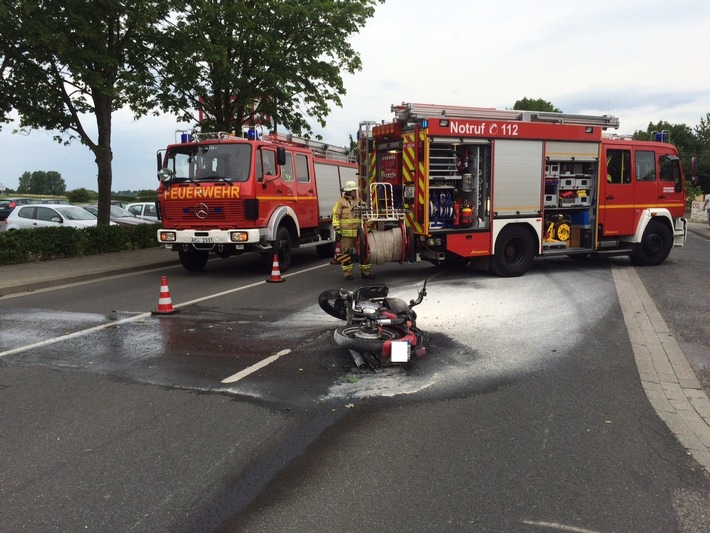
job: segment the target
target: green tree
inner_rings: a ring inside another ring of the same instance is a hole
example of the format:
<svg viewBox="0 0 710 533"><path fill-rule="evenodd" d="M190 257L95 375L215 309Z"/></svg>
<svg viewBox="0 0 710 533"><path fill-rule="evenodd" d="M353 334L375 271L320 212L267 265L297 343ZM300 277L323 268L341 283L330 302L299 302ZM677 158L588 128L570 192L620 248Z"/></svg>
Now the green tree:
<svg viewBox="0 0 710 533"><path fill-rule="evenodd" d="M633 138L641 141L655 140L655 133L667 133L667 141L675 146L678 150L684 170L685 177L689 185L691 176L691 164L692 158L704 153L708 155L707 151L708 149L704 147L695 131L685 124L672 124L666 121L660 121L656 123L650 122L646 130L638 130L634 132Z"/></svg>
<svg viewBox="0 0 710 533"><path fill-rule="evenodd" d="M79 188L71 191L67 194L67 197L70 202L76 204L88 203L91 201L92 197L91 193L87 189L83 188Z"/></svg>
<svg viewBox="0 0 710 533"><path fill-rule="evenodd" d="M77 139L93 152L98 168L99 224L108 224L112 179L112 156L111 141L113 112L127 105L138 118L152 107L153 66L160 61L153 56L159 26L167 19L170 3L162 0L104 0L97 2L77 0L0 0L0 111L3 121L8 122L10 110L18 111L20 130L43 129L56 132L55 140L67 144ZM95 120L97 133L94 138L87 129L86 121Z"/></svg>
<svg viewBox="0 0 710 533"><path fill-rule="evenodd" d="M534 99L525 97L522 99L516 101L513 107L514 110L529 111L554 112L561 112L561 110L556 107L551 103L540 98Z"/></svg>
<svg viewBox="0 0 710 533"><path fill-rule="evenodd" d="M30 194L56 196L60 196L64 194L66 190L66 185L60 173L55 171L35 171L31 173L25 171L19 179L18 193L23 194Z"/></svg>
<svg viewBox="0 0 710 533"><path fill-rule="evenodd" d="M307 117L315 119L324 127L330 103L340 106L344 89L342 72L353 73L361 68L360 58L348 40L374 14L375 6L385 0L312 0L305 2L269 2L253 0L238 2L224 2L217 0L189 0L179 6L174 30L166 35L162 45L169 51L156 66L160 71L160 92L164 110L173 112L186 122L195 121L195 109L200 112L203 130L241 131L242 126L260 122L272 129L282 126L297 134L312 132Z"/></svg>
<svg viewBox="0 0 710 533"><path fill-rule="evenodd" d="M703 192L710 193L710 113L706 113L705 117L701 117L699 123L694 130L697 142L696 146L697 150L693 155L697 157L697 172L698 182ZM689 166L687 170L690 172Z"/></svg>

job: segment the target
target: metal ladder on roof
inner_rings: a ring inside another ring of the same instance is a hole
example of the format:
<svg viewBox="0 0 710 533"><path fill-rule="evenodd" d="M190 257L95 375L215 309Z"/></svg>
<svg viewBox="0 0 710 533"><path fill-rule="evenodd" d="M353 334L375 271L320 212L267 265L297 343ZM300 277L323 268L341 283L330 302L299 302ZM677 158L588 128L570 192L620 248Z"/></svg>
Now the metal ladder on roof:
<svg viewBox="0 0 710 533"><path fill-rule="evenodd" d="M432 117L468 119L554 123L563 124L619 128L619 118L609 115L588 115L553 112L507 110L499 110L491 108L483 108L459 106L446 106L431 104L403 103L399 105L392 105L391 109L395 116L396 120L403 122L417 122Z"/></svg>

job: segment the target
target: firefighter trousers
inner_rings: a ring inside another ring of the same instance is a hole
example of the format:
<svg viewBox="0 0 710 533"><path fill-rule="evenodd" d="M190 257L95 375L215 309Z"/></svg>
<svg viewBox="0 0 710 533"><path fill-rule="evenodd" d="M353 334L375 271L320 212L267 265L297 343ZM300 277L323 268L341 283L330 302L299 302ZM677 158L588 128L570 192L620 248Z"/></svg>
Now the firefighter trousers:
<svg viewBox="0 0 710 533"><path fill-rule="evenodd" d="M343 273L345 277L351 276L353 272L353 257L356 253L357 237L346 237L342 236L340 242L340 246L341 252L336 259L342 266ZM367 277L371 274L372 264L359 262L360 270L362 277Z"/></svg>

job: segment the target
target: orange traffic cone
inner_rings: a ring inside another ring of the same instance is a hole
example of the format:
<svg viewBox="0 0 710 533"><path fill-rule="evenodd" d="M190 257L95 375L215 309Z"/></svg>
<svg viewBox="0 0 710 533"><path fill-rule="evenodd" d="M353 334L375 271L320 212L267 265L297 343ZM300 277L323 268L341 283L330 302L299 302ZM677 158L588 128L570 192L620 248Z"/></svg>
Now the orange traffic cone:
<svg viewBox="0 0 710 533"><path fill-rule="evenodd" d="M337 258L341 253L340 244L339 246L339 241L336 241L335 246L335 251L334 256L330 263L334 265L339 263L337 259Z"/></svg>
<svg viewBox="0 0 710 533"><path fill-rule="evenodd" d="M286 281L281 276L279 264L278 260L278 256L275 252L273 259L271 277L265 281L267 282L274 283L279 283Z"/></svg>
<svg viewBox="0 0 710 533"><path fill-rule="evenodd" d="M179 312L179 309L174 308L172 304L169 290L167 282L166 276L162 276L158 308L150 312L155 315L173 314Z"/></svg>

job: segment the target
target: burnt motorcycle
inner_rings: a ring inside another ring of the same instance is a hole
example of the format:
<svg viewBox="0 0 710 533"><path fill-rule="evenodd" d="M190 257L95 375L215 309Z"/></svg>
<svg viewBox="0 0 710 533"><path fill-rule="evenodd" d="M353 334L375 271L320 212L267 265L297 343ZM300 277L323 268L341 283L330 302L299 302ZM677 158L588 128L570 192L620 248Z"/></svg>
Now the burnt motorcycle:
<svg viewBox="0 0 710 533"><path fill-rule="evenodd" d="M331 316L346 321L345 325L337 327L333 334L336 344L348 349L356 365L363 371L369 367L378 372L384 366L409 362L412 352L417 356L425 356L428 337L416 327L416 314L412 308L421 303L426 295L426 279L416 299L407 303L401 299L388 296L389 290L385 284L374 284L361 286L352 291L344 289L326 290L319 295L318 301L321 308Z"/></svg>

